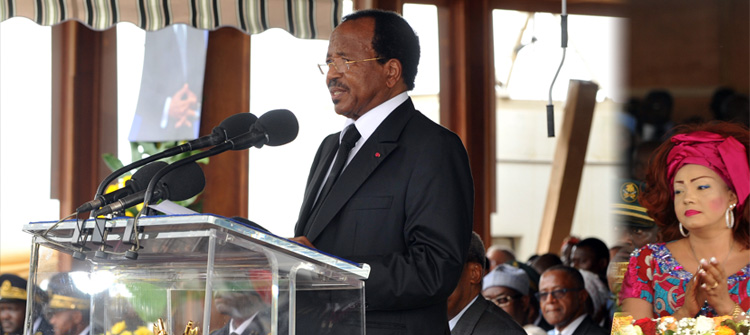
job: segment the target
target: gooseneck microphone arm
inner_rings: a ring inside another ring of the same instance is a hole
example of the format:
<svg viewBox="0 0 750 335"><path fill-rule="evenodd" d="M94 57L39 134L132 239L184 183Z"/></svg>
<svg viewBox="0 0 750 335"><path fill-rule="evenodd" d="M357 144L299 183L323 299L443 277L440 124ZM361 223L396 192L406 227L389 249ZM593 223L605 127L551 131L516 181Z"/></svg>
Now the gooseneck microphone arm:
<svg viewBox="0 0 750 335"><path fill-rule="evenodd" d="M99 185L94 199L99 199L107 185L109 185L114 179L131 170L160 159L177 155L178 154L204 148L208 146L216 145L228 139L247 132L257 120L256 116L250 113L239 113L231 116L222 121L218 126L213 129L211 134L202 137L134 162L115 171L106 177Z"/></svg>
<svg viewBox="0 0 750 335"><path fill-rule="evenodd" d="M103 193L104 189L115 179L127 172L131 170L160 159L176 155L180 153L192 150L190 146L181 146L174 147L156 154L134 162L123 167L113 172L104 179L99 185L97 189L95 198L100 197Z"/></svg>
<svg viewBox="0 0 750 335"><path fill-rule="evenodd" d="M177 168L204 158L219 154L232 148L231 142L224 142L210 149L190 156L168 165L157 172L151 180L148 185L145 192L143 202L144 206L144 210L147 208L152 198L154 191L158 182L163 176Z"/></svg>

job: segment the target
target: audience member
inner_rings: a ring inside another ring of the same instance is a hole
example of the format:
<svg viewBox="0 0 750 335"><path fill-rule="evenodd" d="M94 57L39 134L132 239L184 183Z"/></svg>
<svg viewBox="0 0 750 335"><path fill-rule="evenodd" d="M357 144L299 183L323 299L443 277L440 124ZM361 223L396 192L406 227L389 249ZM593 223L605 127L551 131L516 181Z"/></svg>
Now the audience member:
<svg viewBox="0 0 750 335"><path fill-rule="evenodd" d="M530 265L536 272L540 274L550 267L556 265L561 265L562 261L559 256L553 253L547 253L541 255L534 260Z"/></svg>
<svg viewBox="0 0 750 335"><path fill-rule="evenodd" d="M622 249L622 246L620 245L614 245L609 248L609 250L610 264L611 264L613 259L614 259L616 254Z"/></svg>
<svg viewBox="0 0 750 335"><path fill-rule="evenodd" d="M737 93L727 98L722 105L722 111L726 121L739 123L747 127L750 126L750 102L747 95Z"/></svg>
<svg viewBox="0 0 750 335"><path fill-rule="evenodd" d="M640 110L637 119L637 130L641 141L661 140L666 135L673 125L672 119L673 103L673 98L670 92L656 89L649 92L642 101Z"/></svg>
<svg viewBox="0 0 750 335"><path fill-rule="evenodd" d="M612 299L611 294L606 284L600 280L598 276L591 271L578 269L580 272L584 279L585 288L589 296L590 304L587 308L587 312L594 322L604 329L611 329L611 318L613 314L609 311L614 308L614 303Z"/></svg>
<svg viewBox="0 0 750 335"><path fill-rule="evenodd" d="M490 271L500 264L508 263L516 260L515 254L509 248L499 245L492 245L487 249L486 256L490 263L489 267Z"/></svg>
<svg viewBox="0 0 750 335"><path fill-rule="evenodd" d="M525 334L523 329L506 311L486 300L481 294L485 263L484 246L478 234L473 233L467 259L464 266L458 285L448 299L448 316L451 335L488 334L496 334L501 328L504 334Z"/></svg>
<svg viewBox="0 0 750 335"><path fill-rule="evenodd" d="M27 281L19 276L12 274L2 274L0 277L0 326L4 335L18 335L22 334L24 329L28 294L27 293ZM34 296L36 303L32 312L31 334L40 335L49 335L53 334L53 330L50 324L44 318L41 312L44 302L44 293L37 289Z"/></svg>
<svg viewBox="0 0 750 335"><path fill-rule="evenodd" d="M721 86L716 89L712 95L709 107L714 120L727 120L727 118L722 107L727 99L737 93L735 90L729 87Z"/></svg>
<svg viewBox="0 0 750 335"><path fill-rule="evenodd" d="M646 209L638 204L642 191L640 182L629 180L622 180L618 188L618 196L612 208L612 213L616 223L615 228L617 236L617 244L621 249L612 256L607 270L607 283L614 296L616 306L619 306L619 294L623 279L631 253L650 243L655 243L658 239L658 227L652 218L648 216Z"/></svg>
<svg viewBox="0 0 750 335"><path fill-rule="evenodd" d="M730 315L736 320L742 313L750 310L750 293L747 289L750 278L750 225L749 220L750 168L748 164L748 149L750 145L750 133L748 128L736 123L715 121L697 125L682 125L674 129L672 137L656 150L648 171L647 186L639 201L659 226L660 242L646 245L632 254L620 293L623 311L636 319L671 316L677 319L693 318L698 315L711 316Z"/></svg>
<svg viewBox="0 0 750 335"><path fill-rule="evenodd" d="M540 302L540 308L543 316L548 323L554 326L555 330L548 333L558 335L608 334L608 332L596 324L586 312L586 302L589 298L582 275L577 269L566 266L554 266L545 271L542 275L540 281L540 290L537 295Z"/></svg>
<svg viewBox="0 0 750 335"><path fill-rule="evenodd" d="M47 288L47 292L49 296L49 303L46 307L46 313L55 335L87 335L99 332L92 332L90 325L90 315L89 311L91 302L89 295L80 290L69 273L58 273L50 279Z"/></svg>
<svg viewBox="0 0 750 335"><path fill-rule="evenodd" d="M541 318L535 301L530 297L529 279L524 271L508 264L501 264L485 276L482 285L482 295L487 299L507 312L518 324L523 325L524 330L531 332L537 329L545 331L553 328Z"/></svg>
<svg viewBox="0 0 750 335"><path fill-rule="evenodd" d="M210 335L262 335L270 333L270 302L267 298L266 290L257 286L264 286L265 278L256 278L247 285L244 283L230 284L232 283L224 283L214 290L214 305L219 313L229 317L229 319L225 326L218 330L211 332Z"/></svg>
<svg viewBox="0 0 750 335"><path fill-rule="evenodd" d="M588 270L598 275L602 283L606 283L606 272L609 261L609 250L605 243L597 238L591 237L582 240L573 247L571 263L572 267L579 269Z"/></svg>
<svg viewBox="0 0 750 335"><path fill-rule="evenodd" d="M571 259L571 255L572 247L580 241L579 237L573 236L568 236L563 240L560 251L560 257L563 265L570 266Z"/></svg>

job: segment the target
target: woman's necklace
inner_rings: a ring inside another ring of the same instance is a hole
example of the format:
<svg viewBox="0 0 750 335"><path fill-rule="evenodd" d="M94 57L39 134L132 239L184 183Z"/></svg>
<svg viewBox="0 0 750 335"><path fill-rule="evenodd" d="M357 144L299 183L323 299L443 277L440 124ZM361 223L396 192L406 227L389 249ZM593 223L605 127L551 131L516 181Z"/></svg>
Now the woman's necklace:
<svg viewBox="0 0 750 335"><path fill-rule="evenodd" d="M709 313L713 313L709 304L707 300L703 300L705 301L701 307L701 312L698 313L701 315L708 315ZM692 245L692 243L690 243L690 239L688 239L688 243L690 247L692 253L696 261L698 262L699 268L702 266L699 259L698 258ZM734 244L735 244L733 239L732 243L728 252L722 264L725 264L727 260L733 249Z"/></svg>
<svg viewBox="0 0 750 335"><path fill-rule="evenodd" d="M688 239L688 243L690 247L692 253L700 268L701 264L700 261L697 256L691 242L690 241L689 237ZM725 264L728 259L728 258L733 250L733 247L735 243L733 239L729 251L726 256L722 263L723 264Z"/></svg>

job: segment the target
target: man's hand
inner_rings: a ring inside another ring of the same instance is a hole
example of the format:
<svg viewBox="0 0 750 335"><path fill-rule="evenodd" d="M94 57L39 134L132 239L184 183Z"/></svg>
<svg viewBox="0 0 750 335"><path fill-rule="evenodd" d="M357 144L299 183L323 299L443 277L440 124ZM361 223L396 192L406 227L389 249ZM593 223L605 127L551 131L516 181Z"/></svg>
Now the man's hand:
<svg viewBox="0 0 750 335"><path fill-rule="evenodd" d="M312 248L316 248L315 247L305 236L301 236L297 237L291 238L289 240L299 243Z"/></svg>
<svg viewBox="0 0 750 335"><path fill-rule="evenodd" d="M169 117L174 120L176 120L174 128L187 127L192 127L192 121L197 115L196 111L197 107L197 97L190 89L187 83L172 96L169 108Z"/></svg>

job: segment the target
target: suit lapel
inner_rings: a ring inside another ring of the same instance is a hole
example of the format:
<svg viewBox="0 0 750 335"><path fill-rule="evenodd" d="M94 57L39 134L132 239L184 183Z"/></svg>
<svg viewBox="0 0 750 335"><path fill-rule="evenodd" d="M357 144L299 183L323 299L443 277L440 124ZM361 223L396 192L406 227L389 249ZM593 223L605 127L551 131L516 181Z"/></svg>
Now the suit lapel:
<svg viewBox="0 0 750 335"><path fill-rule="evenodd" d="M320 189L324 178L338 149L338 144L339 132L328 137L324 142L320 150L321 156L316 165L308 182L308 185L305 191L302 207L295 230L295 236L299 236L303 235L304 230L311 214L311 211L316 199L317 193Z"/></svg>
<svg viewBox="0 0 750 335"><path fill-rule="evenodd" d="M398 146L398 139L408 121L416 112L410 98L392 112L378 127L346 167L322 204L317 216L312 223L310 230L306 236L314 244L315 240L353 195L375 170Z"/></svg>
<svg viewBox="0 0 750 335"><path fill-rule="evenodd" d="M487 306L483 297L478 296L472 304L461 317L451 332L451 335L468 335L472 334L474 329Z"/></svg>

